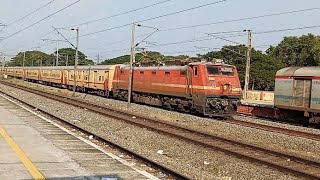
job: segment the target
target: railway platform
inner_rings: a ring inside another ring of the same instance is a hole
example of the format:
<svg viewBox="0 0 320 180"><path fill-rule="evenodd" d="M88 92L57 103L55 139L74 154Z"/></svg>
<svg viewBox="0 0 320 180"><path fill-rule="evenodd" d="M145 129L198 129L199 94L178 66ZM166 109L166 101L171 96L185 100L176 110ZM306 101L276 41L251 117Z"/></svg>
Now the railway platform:
<svg viewBox="0 0 320 180"><path fill-rule="evenodd" d="M241 105L246 106L261 107L270 108L274 108L274 102L272 101L266 101L256 100L252 100L246 99L248 100L241 100Z"/></svg>
<svg viewBox="0 0 320 180"><path fill-rule="evenodd" d="M1 95L0 98L0 179L3 180L21 179L25 180L38 179L50 179L54 180L61 179L65 180L68 179L102 179L106 180L125 179L158 179L158 178L143 170L137 168L131 163L115 155L100 148L84 138L78 137L73 132L66 129L44 117L29 109L20 105L15 104Z"/></svg>
<svg viewBox="0 0 320 180"><path fill-rule="evenodd" d="M248 99L246 100L241 100L241 106L238 107L237 112L243 114L256 116L272 118L275 116L275 112L274 105L273 101L269 101L253 100Z"/></svg>

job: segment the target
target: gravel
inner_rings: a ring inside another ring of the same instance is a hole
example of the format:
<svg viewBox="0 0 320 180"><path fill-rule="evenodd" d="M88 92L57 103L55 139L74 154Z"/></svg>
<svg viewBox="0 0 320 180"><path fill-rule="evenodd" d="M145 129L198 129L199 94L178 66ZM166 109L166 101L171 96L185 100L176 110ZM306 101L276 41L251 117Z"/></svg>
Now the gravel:
<svg viewBox="0 0 320 180"><path fill-rule="evenodd" d="M106 106L110 106L124 111L146 116L149 117L155 117L162 120L171 122L191 128L228 138L236 139L257 145L266 144L268 148L277 150L278 151L288 152L300 156L306 156L320 161L320 142L304 138L294 137L277 133L273 133L241 126L241 128L237 125L227 123L222 120L217 120L210 118L197 117L197 116L171 111L155 107L136 104L132 104L131 108L127 108L127 103L122 101L100 97L99 96L77 93L77 98L101 105ZM281 127L320 134L320 129L315 129L302 127L266 121L261 121L261 119L235 116L235 118L247 121L256 122ZM50 90L50 91L63 93L64 90L21 81L19 80L12 80L14 81L26 85L39 88L45 90ZM70 91L67 95L71 95Z"/></svg>
<svg viewBox="0 0 320 180"><path fill-rule="evenodd" d="M50 100L6 86L0 85L0 87L3 91L8 92L15 96L33 103L36 107L52 112L56 115L77 124L120 144L148 157L153 159L194 178L199 180L201 175L206 179L299 179L263 166L258 165L217 152L175 139L118 121L114 120L77 108ZM107 99L89 95L77 94L78 98L82 98L96 103L119 108L125 111L131 111L145 115L158 117L164 120L186 125L193 128L224 136L231 138L235 137L242 140L261 145L263 143L268 144L270 148L285 150L298 154L311 156L319 159L319 142L309 140L302 138L295 138L254 129L241 127L210 119L193 116L151 107L132 104L131 108L128 110L125 102ZM159 150L163 150L163 154L156 153ZM53 91L58 91L54 88L49 88ZM204 165L205 160L210 165ZM41 87L47 90L47 87Z"/></svg>

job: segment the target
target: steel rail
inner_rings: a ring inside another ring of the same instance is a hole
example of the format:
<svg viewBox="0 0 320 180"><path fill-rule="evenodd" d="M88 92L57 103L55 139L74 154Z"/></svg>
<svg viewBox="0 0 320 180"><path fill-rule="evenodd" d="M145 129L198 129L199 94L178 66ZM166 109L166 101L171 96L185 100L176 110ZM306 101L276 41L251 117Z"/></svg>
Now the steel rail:
<svg viewBox="0 0 320 180"><path fill-rule="evenodd" d="M224 121L230 124L233 124L248 127L262 130L282 134L298 137L303 138L309 139L317 141L320 141L320 134L316 134L308 132L301 131L297 130L280 127L263 124L252 122L239 120L234 118L232 118L232 119Z"/></svg>
<svg viewBox="0 0 320 180"><path fill-rule="evenodd" d="M5 92L3 92L0 88L0 92L8 97L26 105L32 108L32 109L36 109L39 112L57 120L62 123L87 135L93 135L94 139L112 146L128 155L131 156L155 169L160 171L176 179L187 180L191 179L191 178L163 165L145 156L139 154L129 149L103 137L102 136L90 131L83 128L79 126L50 113L23 100L17 98Z"/></svg>

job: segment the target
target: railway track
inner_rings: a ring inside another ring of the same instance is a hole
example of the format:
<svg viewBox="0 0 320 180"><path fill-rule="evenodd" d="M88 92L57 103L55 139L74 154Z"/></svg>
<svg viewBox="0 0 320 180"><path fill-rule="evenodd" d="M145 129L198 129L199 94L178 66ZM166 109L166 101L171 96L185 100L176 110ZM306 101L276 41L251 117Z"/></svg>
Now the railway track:
<svg viewBox="0 0 320 180"><path fill-rule="evenodd" d="M45 111L40 108L36 107L29 103L25 101L19 99L0 90L0 94L2 94L6 96L11 99L23 104L33 109L35 109L39 112L56 120L62 123L69 128L75 130L79 131L88 136L93 134L94 139L95 139L102 143L108 144L126 154L137 159L138 160L163 173L165 173L175 179L185 179L187 180L192 179L178 172L150 159L135 152L116 143L106 139L93 132L87 130L65 120L51 113Z"/></svg>
<svg viewBox="0 0 320 180"><path fill-rule="evenodd" d="M288 172L303 177L311 179L320 179L320 163L311 159L299 157L282 152L278 152L267 148L249 144L240 141L229 139L198 131L185 127L163 121L142 116L135 115L112 108L108 107L104 107L81 100L33 89L5 82L0 82L3 84L23 90L54 100L81 108L116 119L145 128L167 135L215 150L240 158L271 167L281 171Z"/></svg>
<svg viewBox="0 0 320 180"><path fill-rule="evenodd" d="M248 127L262 130L272 132L289 135L292 136L303 138L312 139L310 140L320 141L320 135L318 134L311 133L297 130L289 129L281 127L272 126L264 124L255 123L255 122L244 121L237 119L233 118L229 120L224 121L230 124L233 124ZM241 119L241 116L240 117Z"/></svg>

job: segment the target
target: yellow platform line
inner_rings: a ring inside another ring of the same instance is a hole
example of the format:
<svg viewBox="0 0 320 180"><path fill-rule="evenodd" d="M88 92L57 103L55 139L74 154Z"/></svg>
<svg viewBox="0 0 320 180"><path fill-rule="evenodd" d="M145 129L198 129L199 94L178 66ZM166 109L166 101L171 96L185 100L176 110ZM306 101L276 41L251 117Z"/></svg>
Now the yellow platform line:
<svg viewBox="0 0 320 180"><path fill-rule="evenodd" d="M21 161L26 168L34 179L37 180L45 180L45 178L41 173L31 161L23 151L15 142L1 126L0 129L0 134L5 140L11 148L16 154L17 156Z"/></svg>

